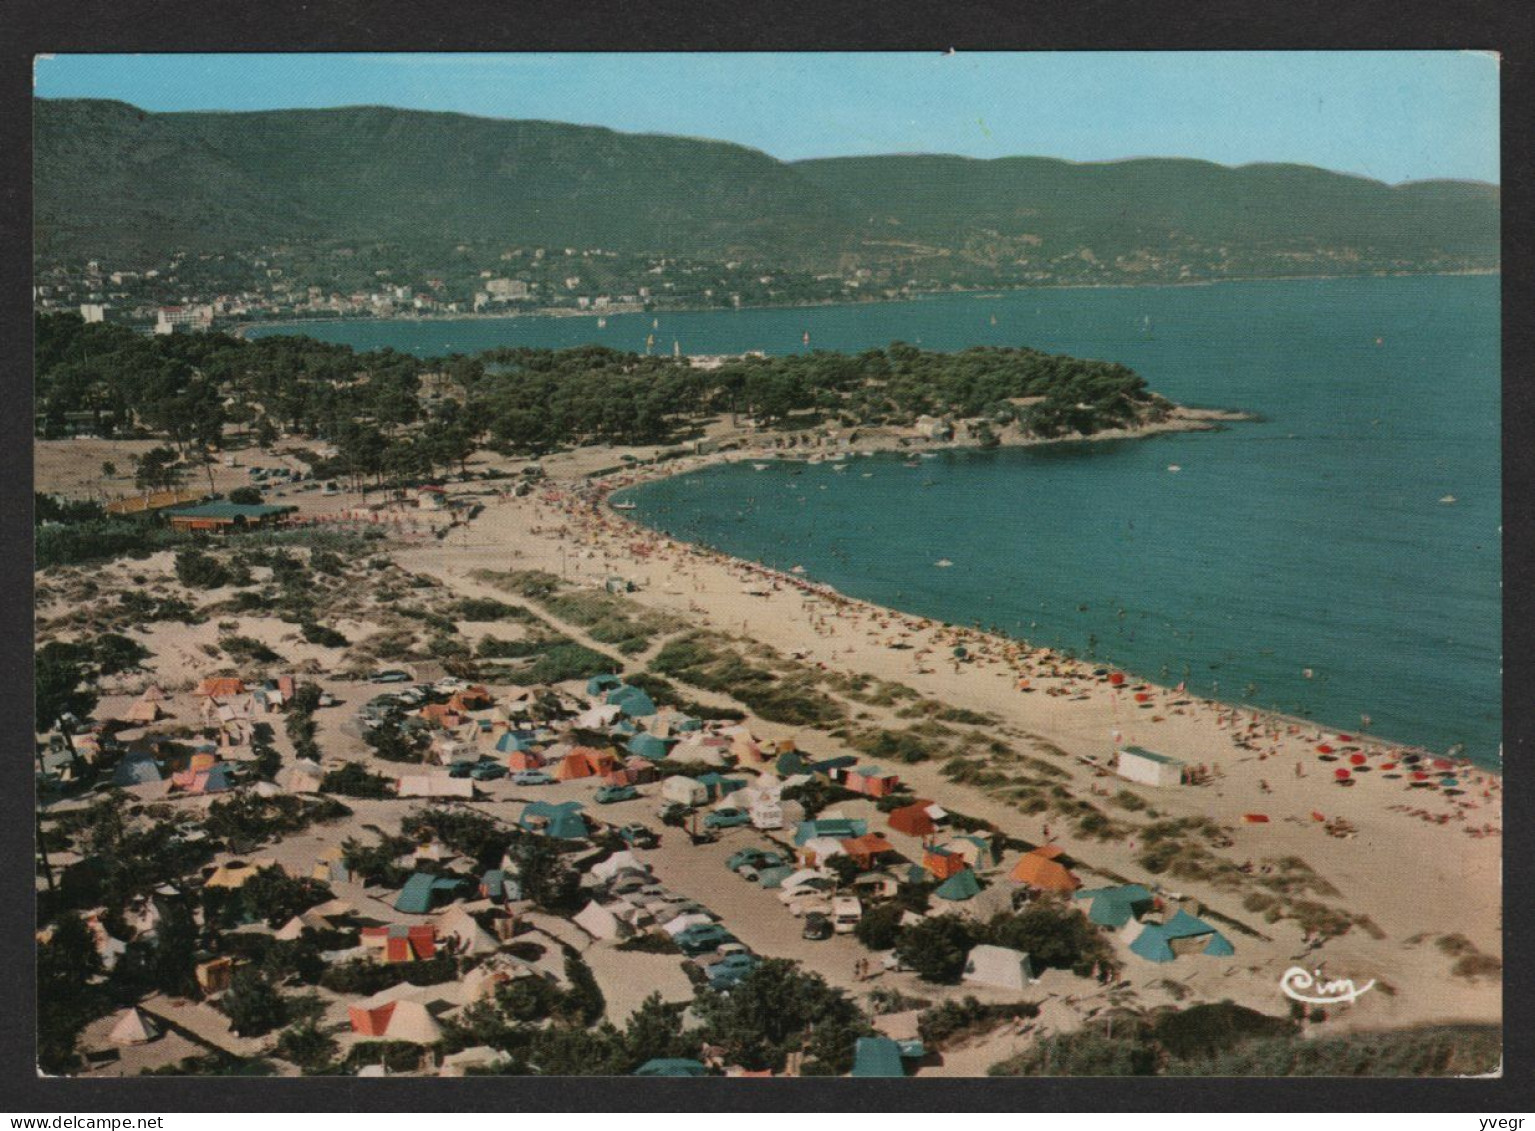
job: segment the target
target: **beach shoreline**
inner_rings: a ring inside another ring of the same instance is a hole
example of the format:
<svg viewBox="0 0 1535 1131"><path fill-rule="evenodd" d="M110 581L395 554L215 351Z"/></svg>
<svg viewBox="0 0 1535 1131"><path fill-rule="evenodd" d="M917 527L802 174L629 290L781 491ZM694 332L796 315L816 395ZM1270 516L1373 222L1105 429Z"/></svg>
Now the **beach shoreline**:
<svg viewBox="0 0 1535 1131"><path fill-rule="evenodd" d="M1462 935L1480 954L1500 955L1501 781L1492 771L1457 764L1465 796L1449 796L1388 777L1411 748L1252 708L1235 707L1128 676L1118 687L1087 664L976 629L952 626L835 592L810 580L667 537L608 505L612 494L653 476L679 474L748 452L717 453L604 476L588 475L614 454L584 451L541 460L548 477L528 496L495 495L478 516L435 546L401 550L396 560L464 595L506 597L489 579L503 571L541 571L579 589L602 588L615 577L634 587L623 598L743 648L761 648L829 678L862 678L907 686L928 701L995 720L983 729L1055 766L1070 797L1102 804L1114 822L1133 818L1114 806L1126 792L1137 793L1163 821L1213 822L1223 833L1213 855L1252 873L1250 890L1194 879L1170 879L1221 921L1238 923L1241 976L1195 973L1187 981L1202 999L1228 998L1272 1012L1284 1008L1274 981L1296 959L1386 981L1398 992L1355 1005L1340 1023L1345 1028L1501 1017L1496 983L1453 976L1437 938ZM954 780L935 762L893 765L910 788L1028 842L1057 844L1097 883L1155 881L1141 863L1140 825L1113 841L1102 841L1057 816L1025 813L995 788ZM1271 870L1288 859L1316 878L1316 903L1358 918L1356 928L1324 940L1286 915L1270 921L1263 912ZM1136 744L1182 760L1203 784L1149 791L1114 774L1114 750ZM791 738L817 755L859 752L827 729L766 723L748 711L753 731L773 740ZM894 710L855 706L855 727L904 727ZM1351 765L1352 788L1336 786L1333 769ZM622 660L625 669L647 670L648 654ZM681 693L714 698L681 681ZM1337 755L1316 750L1340 742Z"/></svg>

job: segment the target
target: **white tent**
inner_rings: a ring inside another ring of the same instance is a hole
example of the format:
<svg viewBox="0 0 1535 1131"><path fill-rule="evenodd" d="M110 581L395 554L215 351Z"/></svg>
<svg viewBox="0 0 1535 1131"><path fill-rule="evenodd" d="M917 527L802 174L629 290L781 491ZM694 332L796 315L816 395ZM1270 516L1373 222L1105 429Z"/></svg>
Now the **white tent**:
<svg viewBox="0 0 1535 1131"><path fill-rule="evenodd" d="M478 1068L489 1069L509 1059L506 1053L488 1046L474 1046L444 1057L439 1073L440 1077L461 1077L465 1075L468 1068Z"/></svg>
<svg viewBox="0 0 1535 1131"><path fill-rule="evenodd" d="M615 916L611 911L594 901L589 903L572 917L572 922L596 940L609 940L626 937L630 932L628 925Z"/></svg>
<svg viewBox="0 0 1535 1131"><path fill-rule="evenodd" d="M318 792L324 773L318 762L307 759L296 759L283 771L278 783L290 792L299 793Z"/></svg>
<svg viewBox="0 0 1535 1131"><path fill-rule="evenodd" d="M455 779L445 775L420 774L403 776L398 781L398 796L403 797L455 797L473 800L473 781L467 778Z"/></svg>
<svg viewBox="0 0 1535 1131"><path fill-rule="evenodd" d="M836 856L846 854L840 841L831 837L814 837L805 841L799 848L800 857L804 862L819 865Z"/></svg>
<svg viewBox="0 0 1535 1131"><path fill-rule="evenodd" d="M642 863L629 850L621 850L604 860L599 862L590 869L592 875L600 881L606 881L625 868L632 868L648 872L648 866Z"/></svg>
<svg viewBox="0 0 1535 1131"><path fill-rule="evenodd" d="M401 995L403 991L411 991L411 986L389 988L353 1006L352 1010L360 1010L372 1013L393 1004L384 1033L375 1037L424 1045L433 1044L442 1038L441 1027L423 1003Z"/></svg>
<svg viewBox="0 0 1535 1131"><path fill-rule="evenodd" d="M456 939L457 953L471 955L491 954L499 949L499 942L478 923L462 905L453 905L446 909L434 921L440 937Z"/></svg>
<svg viewBox="0 0 1535 1131"><path fill-rule="evenodd" d="M622 708L615 704L605 704L592 707L575 717L575 726L585 729L603 729L613 724L622 713Z"/></svg>
<svg viewBox="0 0 1535 1131"><path fill-rule="evenodd" d="M674 939L690 926L708 924L714 921L708 915L698 912L690 912L677 916L666 923L663 928Z"/></svg>
<svg viewBox="0 0 1535 1131"><path fill-rule="evenodd" d="M975 946L970 950L962 977L964 981L1006 989L1024 990L1035 975L1028 955L1023 951L988 944Z"/></svg>
<svg viewBox="0 0 1535 1131"><path fill-rule="evenodd" d="M666 779L662 784L660 794L666 800L687 805L701 805L707 800L708 790L703 784L683 775L674 775Z"/></svg>
<svg viewBox="0 0 1535 1131"><path fill-rule="evenodd" d="M155 1040L161 1035L160 1026L151 1018L135 1006L124 1011L110 1031L108 1038L111 1042L118 1044L140 1044Z"/></svg>

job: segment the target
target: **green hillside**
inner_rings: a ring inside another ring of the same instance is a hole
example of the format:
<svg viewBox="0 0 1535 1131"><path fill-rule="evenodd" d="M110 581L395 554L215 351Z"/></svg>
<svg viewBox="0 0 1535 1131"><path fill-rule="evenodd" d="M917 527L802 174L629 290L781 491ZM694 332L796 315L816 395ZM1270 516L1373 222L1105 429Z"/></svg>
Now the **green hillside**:
<svg viewBox="0 0 1535 1131"><path fill-rule="evenodd" d="M740 259L806 270L876 270L889 279L907 272L935 282L1071 281L1084 276L1161 278L1492 267L1498 263L1499 190L1484 184L1433 182L1397 187L1307 167L1261 164L1232 169L1192 160L1154 159L1083 165L1029 156L988 161L940 156L841 158L785 163L740 145L538 121L505 121L374 107L244 113L147 113L120 102L35 101L37 260L43 265L97 258L154 265L178 250L232 252L273 245L371 240L432 257L463 243L592 248L719 260Z"/></svg>

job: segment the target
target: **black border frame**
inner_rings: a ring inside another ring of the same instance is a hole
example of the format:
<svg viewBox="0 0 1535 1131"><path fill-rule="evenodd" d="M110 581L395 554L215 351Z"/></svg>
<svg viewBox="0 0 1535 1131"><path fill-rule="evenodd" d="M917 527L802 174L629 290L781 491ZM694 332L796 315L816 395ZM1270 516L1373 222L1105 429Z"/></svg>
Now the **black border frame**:
<svg viewBox="0 0 1535 1131"><path fill-rule="evenodd" d="M1498 1080L1278 1079L921 1079L869 1082L842 1079L779 1081L585 1079L575 1091L566 1079L490 1078L401 1080L160 1078L114 1081L38 1079L34 1074L34 980L31 856L31 631L31 418L27 411L0 412L0 599L0 857L0 888L9 961L0 965L0 997L14 1023L0 1030L0 1106L15 1111L557 1111L561 1110L954 1111L1431 1111L1503 1113L1535 1109L1530 966L1532 834L1519 817L1532 812L1529 687L1535 643L1535 527L1528 493L1535 468L1535 342L1530 254L1535 240L1530 157L1535 144L1535 20L1522 0L1170 0L958 0L941 6L855 0L834 7L793 0L752 8L679 0L623 4L617 0L462 0L435 10L397 0L277 0L216 7L190 0L86 0L45 6L12 0L0 9L0 154L0 242L6 284L0 291L0 374L13 405L31 398L31 66L34 52L383 51L1181 50L1482 49L1502 54L1505 764L1505 1066Z"/></svg>

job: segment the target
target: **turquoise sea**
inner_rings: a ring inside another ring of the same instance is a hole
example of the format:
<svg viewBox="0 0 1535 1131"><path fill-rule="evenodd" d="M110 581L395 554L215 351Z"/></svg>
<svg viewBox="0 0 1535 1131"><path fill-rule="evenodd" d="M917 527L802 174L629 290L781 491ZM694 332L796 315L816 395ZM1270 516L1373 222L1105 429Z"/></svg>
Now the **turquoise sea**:
<svg viewBox="0 0 1535 1131"><path fill-rule="evenodd" d="M1219 432L938 456L910 470L894 455L856 459L844 474L824 465L722 466L629 491L636 518L688 540L784 569L796 565L847 594L954 622L985 626L1229 699L1279 709L1353 732L1368 713L1371 733L1443 751L1458 746L1483 765L1499 765L1501 702L1499 280L1492 276L1241 283L1202 287L1028 291L859 306L680 314L613 316L601 331L592 319L332 323L307 329L318 338L430 355L507 344L558 346L595 341L636 349L654 332L658 350L798 352L808 330L813 347L854 351L898 339L945 351L977 344L1016 344L1122 362L1142 372L1154 389L1184 404L1240 408L1262 416Z"/></svg>

